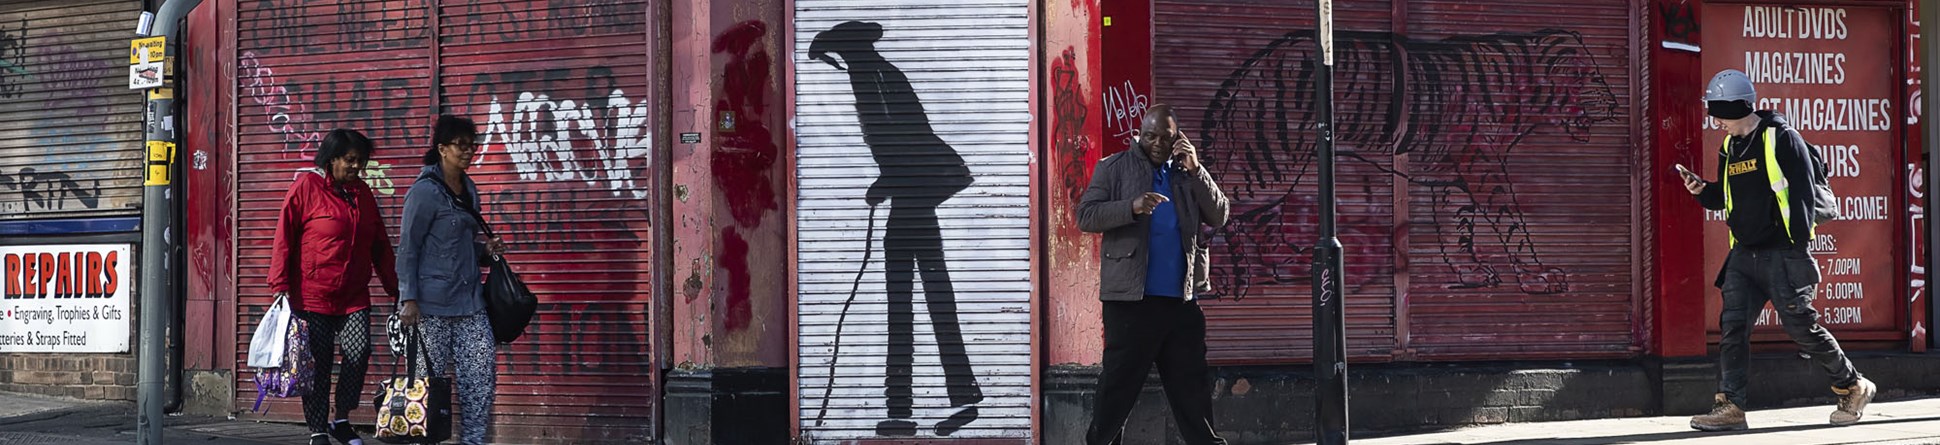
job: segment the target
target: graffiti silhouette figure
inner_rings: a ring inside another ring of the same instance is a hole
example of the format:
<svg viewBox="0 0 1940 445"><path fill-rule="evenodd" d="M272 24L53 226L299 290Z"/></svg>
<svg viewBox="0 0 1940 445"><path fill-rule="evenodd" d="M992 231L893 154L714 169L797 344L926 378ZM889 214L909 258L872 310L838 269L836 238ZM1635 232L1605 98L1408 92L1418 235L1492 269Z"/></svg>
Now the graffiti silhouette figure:
<svg viewBox="0 0 1940 445"><path fill-rule="evenodd" d="M914 310L913 303L914 280L920 271L929 314L941 358L951 407L963 408L936 426L936 435L949 436L977 418L976 404L984 400L966 352L957 313L955 293L945 258L936 207L971 184L972 179L962 157L935 134L907 76L874 48L883 33L880 24L850 21L816 35L807 55L848 73L864 140L881 173L865 194L871 208L887 200L890 207L883 241L888 312L888 338L885 390L889 418L877 424L878 436L914 436L917 426L913 421Z"/></svg>

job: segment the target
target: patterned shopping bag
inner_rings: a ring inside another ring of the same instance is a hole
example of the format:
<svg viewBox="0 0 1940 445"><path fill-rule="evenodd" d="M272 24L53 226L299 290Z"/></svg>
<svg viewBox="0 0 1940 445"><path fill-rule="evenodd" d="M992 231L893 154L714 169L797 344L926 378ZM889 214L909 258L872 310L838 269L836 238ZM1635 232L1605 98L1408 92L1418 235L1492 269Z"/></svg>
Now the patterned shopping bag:
<svg viewBox="0 0 1940 445"><path fill-rule="evenodd" d="M436 443L451 438L451 385L448 378L431 376L429 370L420 368L423 339L418 326L405 327L403 334L410 336L406 344L408 351L404 357L406 372L404 376L394 375L380 384L379 394L373 405L377 408L376 437L383 442L397 444Z"/></svg>
<svg viewBox="0 0 1940 445"><path fill-rule="evenodd" d="M258 396L252 411L261 412L263 402L268 395L281 398L298 397L307 394L312 390L316 369L315 359L309 350L308 322L285 310L282 316L289 317L286 321L285 338L281 366L269 368L258 368L256 376L257 394Z"/></svg>

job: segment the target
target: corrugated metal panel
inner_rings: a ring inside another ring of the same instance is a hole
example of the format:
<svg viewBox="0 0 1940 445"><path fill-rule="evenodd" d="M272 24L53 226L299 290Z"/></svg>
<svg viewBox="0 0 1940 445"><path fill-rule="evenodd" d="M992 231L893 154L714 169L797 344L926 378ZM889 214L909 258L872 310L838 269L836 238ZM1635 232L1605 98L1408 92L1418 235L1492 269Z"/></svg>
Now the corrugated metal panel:
<svg viewBox="0 0 1940 445"><path fill-rule="evenodd" d="M306 164L322 134L335 127L358 128L378 142L377 164L366 177L378 192L388 226L397 224L402 196L415 178L428 140L434 99L442 111L471 118L479 124L481 156L471 173L483 196L487 217L511 246L510 260L542 302L538 317L520 341L500 348L493 440L520 443L633 443L653 438L652 407L659 394L649 348L651 162L653 112L645 1L501 1L441 2L435 9L424 0L341 3L330 7L246 2L239 12L239 99L241 235L240 277L263 277L276 209L294 171ZM253 327L268 301L261 278L241 279L241 324ZM247 369L238 372L238 400L254 403L253 375ZM273 402L271 417L296 419L301 412L292 400ZM391 372L389 352L379 345L371 381ZM389 298L378 298L378 316L388 315Z"/></svg>
<svg viewBox="0 0 1940 445"><path fill-rule="evenodd" d="M1563 3L1533 0L1475 3L1421 0L1407 3L1409 38L1400 45L1407 50L1409 117L1417 139L1409 148L1411 285L1408 298L1411 352L1425 360L1546 358L1626 356L1637 343L1632 310L1638 301L1634 268L1635 190L1637 141L1633 135L1630 3L1618 0Z"/></svg>
<svg viewBox="0 0 1940 445"><path fill-rule="evenodd" d="M249 338L270 302L266 278L276 215L296 170L309 167L323 135L335 128L353 128L372 138L377 148L367 180L376 191L388 230L394 237L403 195L415 170L430 128L423 117L430 108L431 92L428 11L424 0L345 2L334 6L292 1L240 2L237 9L236 114L230 121L236 124L237 288L236 389L239 408L248 409L256 399L254 370L245 365ZM369 380L371 384L392 373L381 326L387 311L374 311L372 333L377 345ZM268 399L266 418L301 421L300 399ZM387 308L392 304L379 286L373 286L374 305ZM353 418L368 419L375 415L366 405Z"/></svg>
<svg viewBox="0 0 1940 445"><path fill-rule="evenodd" d="M488 206L486 215L517 252L508 257L544 304L532 330L515 344L501 348L495 440L559 443L638 443L653 437L652 406L659 397L649 347L652 254L650 248L652 103L645 0L567 2L528 0L441 2L438 29L443 109L450 113L469 117L479 124L482 159L473 172Z"/></svg>
<svg viewBox="0 0 1940 445"><path fill-rule="evenodd" d="M1308 69L1320 59L1311 37L1315 14L1313 4L1255 1L1162 0L1156 5L1155 102L1177 106L1180 128L1198 144L1209 167L1232 202L1232 219L1225 228L1209 230L1214 287L1221 299L1206 301L1209 359L1217 363L1281 363L1307 360L1312 354L1311 250L1318 238L1318 215L1312 75ZM1367 51L1338 49L1335 73L1340 92L1336 97L1342 152L1357 148L1367 153L1366 160L1339 163L1341 240L1346 246L1348 355L1358 360L1386 360L1395 349L1394 206L1393 157L1380 152L1393 142L1382 126L1389 123L1393 67L1389 52L1371 48ZM1341 1L1334 4L1338 37L1372 35L1349 33L1389 28L1390 3L1378 1Z"/></svg>
<svg viewBox="0 0 1940 445"><path fill-rule="evenodd" d="M143 2L127 0L13 2L0 7L0 219L81 218L138 214L142 196L140 173L143 142L143 96L127 88L126 58L132 19L138 15Z"/></svg>
<svg viewBox="0 0 1940 445"><path fill-rule="evenodd" d="M923 2L908 1L802 0L795 5L799 201L798 218L799 419L803 437L818 442L875 438L972 438L1029 440L1032 414L1030 316L1030 69L1029 2L1022 0ZM906 368L914 412L895 420L887 380L890 350L913 352L913 368ZM970 402L978 417L955 431L937 429ZM888 201L876 210L867 201L871 187ZM961 330L961 339L934 333ZM892 310L890 299L911 303ZM904 272L888 278L885 267Z"/></svg>
<svg viewBox="0 0 1940 445"><path fill-rule="evenodd" d="M1624 1L1592 4L1410 2L1400 7L1407 23L1392 23L1397 6L1382 2L1336 2L1336 94L1339 135L1341 238L1347 246L1349 357L1423 359L1566 357L1628 355L1634 343L1633 165L1628 107L1629 14ZM1182 126L1193 133L1234 202L1233 222L1213 233L1215 284L1229 299L1208 303L1210 353L1219 363L1282 362L1310 357L1310 292L1307 285L1317 212L1311 96L1318 49L1312 40L1313 4L1242 4L1170 0L1159 3L1155 61L1172 69L1157 69L1155 98L1182 107ZM1213 30L1195 25L1209 22L1233 25Z"/></svg>

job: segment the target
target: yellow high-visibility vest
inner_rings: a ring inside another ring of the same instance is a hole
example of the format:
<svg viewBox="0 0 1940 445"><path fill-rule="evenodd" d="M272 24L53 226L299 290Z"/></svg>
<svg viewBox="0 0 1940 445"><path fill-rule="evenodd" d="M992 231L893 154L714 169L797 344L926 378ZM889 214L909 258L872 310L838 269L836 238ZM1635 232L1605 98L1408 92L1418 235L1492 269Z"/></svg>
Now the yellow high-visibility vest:
<svg viewBox="0 0 1940 445"><path fill-rule="evenodd" d="M1764 145L1762 162L1764 166L1769 184L1778 184L1786 179L1776 158L1775 129L1768 128L1764 132L1763 139ZM1774 190L1784 229L1787 239L1797 241L1791 232L1790 186ZM1730 186L1731 180L1728 174L1722 181L1724 190L1727 221L1733 209L1732 191ZM1732 143L1732 136L1727 135L1721 151L1728 166L1730 162L1729 149ZM1816 227L1809 227L1807 240L1815 236ZM1731 245L1735 247L1737 242L1734 233L1730 237Z"/></svg>

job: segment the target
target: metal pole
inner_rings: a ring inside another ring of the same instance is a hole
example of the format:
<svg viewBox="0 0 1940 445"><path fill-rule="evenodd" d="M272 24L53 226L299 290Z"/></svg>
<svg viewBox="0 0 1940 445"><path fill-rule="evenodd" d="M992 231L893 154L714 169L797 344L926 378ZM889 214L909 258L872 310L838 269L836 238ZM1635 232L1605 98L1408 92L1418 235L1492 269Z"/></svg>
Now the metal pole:
<svg viewBox="0 0 1940 445"><path fill-rule="evenodd" d="M1940 85L1940 69L1936 69L1936 57L1940 57L1940 39L1926 37L1922 31L1919 47L1923 64L1921 75L1921 118L1923 146L1921 152L1923 157L1926 186L1924 212L1930 216L1940 207L1940 176L1940 158L1933 157L1933 147L1940 142L1940 126L1924 115L1924 110L1940 110L1940 96L1924 94L1923 89L1925 85ZM1925 216L1926 228L1923 234L1927 243L1927 257L1917 259L1924 262L1927 283L1935 281L1936 270L1933 258L1940 253L1940 239L1936 239L1934 217ZM1940 27L1940 6L1931 1L1916 2L1921 27L1933 26ZM1932 303L1935 296L1929 292L1926 297L1928 308L1927 328L1931 331L1940 328L1940 313ZM1930 347L1940 348L1940 335L1928 335Z"/></svg>
<svg viewBox="0 0 1940 445"><path fill-rule="evenodd" d="M1348 392L1346 373L1342 275L1342 245L1337 237L1336 218L1337 196L1336 197L1333 80L1333 40L1331 0L1318 0L1318 35L1316 40L1321 46L1323 63L1318 72L1316 108L1320 117L1317 128L1319 134L1320 232L1313 259L1314 327L1314 361L1316 380L1316 440L1319 445L1345 445L1348 440Z"/></svg>
<svg viewBox="0 0 1940 445"><path fill-rule="evenodd" d="M145 179L143 209L141 268L139 285L141 300L138 365L138 442L142 445L161 445L164 419L166 368L166 336L174 299L171 281L172 266L167 259L173 250L173 235L167 229L173 219L174 197L169 187L175 155L170 136L171 130L161 117L169 115L174 100L165 83L163 88L147 92L147 124L148 154L144 173Z"/></svg>
<svg viewBox="0 0 1940 445"><path fill-rule="evenodd" d="M144 183L140 280L138 284L140 303L137 393L137 445L159 445L163 443L165 420L164 408L169 398L165 386L168 379L168 336L177 297L173 280L179 266L170 262L181 237L180 229L172 230L178 201L171 188L176 159L176 103L172 89L174 74L172 60L181 56L175 49L182 35L177 25L200 0L168 0L157 10L154 36L165 37L163 86L143 92L146 99L145 119L146 161L143 167Z"/></svg>

